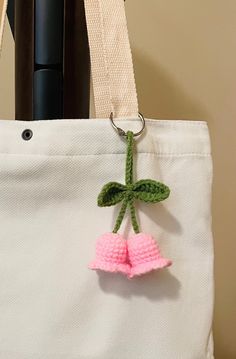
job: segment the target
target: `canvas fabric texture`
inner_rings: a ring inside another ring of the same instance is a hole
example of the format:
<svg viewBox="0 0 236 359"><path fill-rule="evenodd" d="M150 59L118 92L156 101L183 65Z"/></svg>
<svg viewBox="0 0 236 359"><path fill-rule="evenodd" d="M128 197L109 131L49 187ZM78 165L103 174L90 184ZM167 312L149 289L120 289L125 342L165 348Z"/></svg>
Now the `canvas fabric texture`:
<svg viewBox="0 0 236 359"><path fill-rule="evenodd" d="M126 130L139 131L138 107L131 52L128 38L123 0L119 2L116 11L112 13L113 0L85 0L89 38L96 117L90 119L38 121L0 121L0 359L213 359L212 321L214 302L214 252L212 232L211 202L212 190L212 164L211 145L208 126L205 121L163 120L146 119L146 132L135 140L134 160L135 168L134 179L151 178L164 183L171 188L170 197L162 203L148 204L136 201L139 222L142 229L156 238L163 254L174 262L171 267L128 280L122 274L91 271L87 266L94 256L96 238L105 232L112 231L120 206L101 208L97 207L97 197L103 185L110 181L124 182L126 147L125 143L112 127L109 118L110 112L114 112L116 125ZM129 217L126 217L119 232L127 237L133 233ZM27 127L33 131L33 137L28 141L22 140L22 133ZM105 49L111 45L117 50L117 54ZM99 64L106 67L106 72L100 71ZM123 51L124 55L117 59L118 52ZM103 41L103 47L96 42Z"/></svg>

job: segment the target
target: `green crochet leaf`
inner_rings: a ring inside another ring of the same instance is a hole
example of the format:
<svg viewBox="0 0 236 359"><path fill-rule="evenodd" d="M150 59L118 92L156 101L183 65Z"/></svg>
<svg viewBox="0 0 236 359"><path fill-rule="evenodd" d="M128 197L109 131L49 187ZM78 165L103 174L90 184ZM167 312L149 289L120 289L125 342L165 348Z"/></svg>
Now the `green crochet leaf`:
<svg viewBox="0 0 236 359"><path fill-rule="evenodd" d="M170 191L169 187L168 187L162 183L149 179L144 179L136 182L133 187L134 198L147 202L153 202L153 203L162 201L169 197Z"/></svg>
<svg viewBox="0 0 236 359"><path fill-rule="evenodd" d="M126 190L126 186L117 182L110 182L103 186L103 187L99 195L98 194L97 202L98 206L102 207L115 205L124 199Z"/></svg>

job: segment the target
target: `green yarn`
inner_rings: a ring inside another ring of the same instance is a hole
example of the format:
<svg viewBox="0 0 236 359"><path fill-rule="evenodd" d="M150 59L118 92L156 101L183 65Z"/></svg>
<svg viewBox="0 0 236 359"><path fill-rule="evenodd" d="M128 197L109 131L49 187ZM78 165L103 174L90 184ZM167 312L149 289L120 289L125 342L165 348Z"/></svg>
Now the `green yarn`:
<svg viewBox="0 0 236 359"><path fill-rule="evenodd" d="M117 233L121 225L128 206L130 210L132 226L136 234L140 232L140 231L136 216L134 202L137 199L148 203L156 203L165 200L170 195L170 189L164 184L151 179L142 179L133 184L133 155L134 133L131 131L127 131L126 135L127 143L125 177L125 185L117 182L110 182L103 186L101 191L98 196L97 201L98 206L102 207L115 205L120 202L123 201L122 205L113 230L113 233Z"/></svg>
<svg viewBox="0 0 236 359"><path fill-rule="evenodd" d="M126 197L124 200L118 216L116 222L114 229L113 228L113 233L117 233L120 227L124 217L127 207L128 203L128 199Z"/></svg>
<svg viewBox="0 0 236 359"><path fill-rule="evenodd" d="M125 178L126 186L130 186L130 188L132 188L133 180L133 141L133 132L129 131L127 133L127 146L126 161L126 165Z"/></svg>
<svg viewBox="0 0 236 359"><path fill-rule="evenodd" d="M124 199L124 196L127 189L125 185L115 182L110 182L103 186L103 187L98 197L97 204L101 207L108 206L112 206L118 203Z"/></svg>
<svg viewBox="0 0 236 359"><path fill-rule="evenodd" d="M131 216L131 220L133 228L135 233L139 233L140 232L138 223L137 222L135 210L134 203L134 199L133 199L129 201L129 204Z"/></svg>

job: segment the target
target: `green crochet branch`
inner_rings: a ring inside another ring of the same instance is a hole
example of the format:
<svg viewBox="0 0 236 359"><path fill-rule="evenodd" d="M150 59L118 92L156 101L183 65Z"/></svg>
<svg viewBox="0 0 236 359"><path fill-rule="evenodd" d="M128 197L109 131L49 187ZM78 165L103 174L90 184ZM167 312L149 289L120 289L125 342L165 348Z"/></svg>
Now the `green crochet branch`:
<svg viewBox="0 0 236 359"><path fill-rule="evenodd" d="M127 189L126 194L119 214L114 228L112 233L117 233L120 227L122 222L128 205L129 205L131 214L131 220L133 228L136 234L140 232L138 223L136 217L135 209L134 204L133 191L133 149L134 135L132 131L128 131L127 134L127 149L126 158L125 181L126 187Z"/></svg>
<svg viewBox="0 0 236 359"><path fill-rule="evenodd" d="M98 196L97 203L100 207L116 205L118 203L122 201L123 202L112 233L117 233L121 225L125 215L127 207L129 207L131 216L131 222L135 233L139 233L140 231L139 225L136 216L135 206L134 203L135 199L141 200L145 202L150 202L154 203L162 201L168 197L171 189L162 183L149 179L138 180L135 184L133 181L133 156L134 134L132 131L127 131L126 135L127 143L125 175L125 185L115 182L110 182L103 186L102 190Z"/></svg>

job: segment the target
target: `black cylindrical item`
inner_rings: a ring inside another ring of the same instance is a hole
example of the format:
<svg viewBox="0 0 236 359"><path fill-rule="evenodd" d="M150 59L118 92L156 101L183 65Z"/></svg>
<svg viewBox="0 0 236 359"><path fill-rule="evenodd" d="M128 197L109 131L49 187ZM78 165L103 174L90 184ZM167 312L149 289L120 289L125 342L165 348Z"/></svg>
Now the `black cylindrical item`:
<svg viewBox="0 0 236 359"><path fill-rule="evenodd" d="M64 0L35 0L35 63L41 65L53 65L62 64L63 54L63 35L64 13Z"/></svg>
<svg viewBox="0 0 236 359"><path fill-rule="evenodd" d="M63 117L63 76L62 72L57 70L51 69L42 69L34 72L34 120L40 120L53 119L57 118L59 119Z"/></svg>
<svg viewBox="0 0 236 359"><path fill-rule="evenodd" d="M65 0L65 14L64 37L65 41L64 48L64 118L68 119L71 118L89 118L90 98L90 58L86 20L84 2L83 0Z"/></svg>
<svg viewBox="0 0 236 359"><path fill-rule="evenodd" d="M16 79L15 78L16 120L42 120L58 118L89 118L90 72L90 63L88 41L84 5L84 0L8 0L8 16L13 30L15 26ZM15 17L13 6L15 4Z"/></svg>
<svg viewBox="0 0 236 359"><path fill-rule="evenodd" d="M15 120L33 120L33 84L34 62L34 0L14 0L15 5L14 14L15 12L14 21L15 52Z"/></svg>
<svg viewBox="0 0 236 359"><path fill-rule="evenodd" d="M15 33L14 35L15 29L14 30L15 24L15 0L8 0L7 9L7 13L8 19L11 29L11 31L14 38Z"/></svg>
<svg viewBox="0 0 236 359"><path fill-rule="evenodd" d="M64 8L64 0L35 0L35 32L34 55L34 81L33 96L34 120L59 119L63 118L63 58Z"/></svg>

